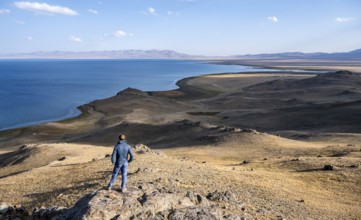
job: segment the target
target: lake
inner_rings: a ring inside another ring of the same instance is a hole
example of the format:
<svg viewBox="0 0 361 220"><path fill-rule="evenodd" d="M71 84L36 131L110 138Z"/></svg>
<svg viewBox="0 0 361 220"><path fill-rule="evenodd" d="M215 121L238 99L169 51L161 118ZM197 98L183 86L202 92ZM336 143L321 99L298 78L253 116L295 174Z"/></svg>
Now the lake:
<svg viewBox="0 0 361 220"><path fill-rule="evenodd" d="M107 98L128 87L149 91L167 90L177 88L174 82L186 77L212 73L258 71L256 69L244 66L208 64L204 61L176 60L0 60L0 130L25 126L64 119L76 116L80 113L77 107L97 99Z"/></svg>

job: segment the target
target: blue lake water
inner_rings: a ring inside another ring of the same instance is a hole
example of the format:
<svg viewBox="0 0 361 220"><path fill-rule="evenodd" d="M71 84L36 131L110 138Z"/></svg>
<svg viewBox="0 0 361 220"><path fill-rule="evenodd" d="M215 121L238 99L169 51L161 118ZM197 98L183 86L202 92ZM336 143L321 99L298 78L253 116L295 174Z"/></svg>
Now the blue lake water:
<svg viewBox="0 0 361 220"><path fill-rule="evenodd" d="M191 76L210 73L237 72L258 71L250 67L231 65L223 65L207 64L203 61L161 60L0 60L0 130L30 125L73 117L80 114L76 107L94 100L109 97L128 87L149 91L176 89L175 82L180 79Z"/></svg>

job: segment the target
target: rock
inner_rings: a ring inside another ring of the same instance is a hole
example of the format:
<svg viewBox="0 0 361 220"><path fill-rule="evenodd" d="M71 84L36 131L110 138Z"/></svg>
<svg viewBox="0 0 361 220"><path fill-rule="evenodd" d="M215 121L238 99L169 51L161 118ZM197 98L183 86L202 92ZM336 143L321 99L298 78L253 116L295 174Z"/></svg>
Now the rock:
<svg viewBox="0 0 361 220"><path fill-rule="evenodd" d="M333 165L324 165L323 170L327 171L334 170L334 169Z"/></svg>
<svg viewBox="0 0 361 220"><path fill-rule="evenodd" d="M64 213L67 209L68 208L62 207L54 207L46 209L45 207L40 207L42 208L35 208L32 214L32 219L35 220L52 219L56 219L56 217Z"/></svg>
<svg viewBox="0 0 361 220"><path fill-rule="evenodd" d="M259 134L260 133L256 130L254 129L250 129L249 128L245 129L242 129L242 132L247 132L255 134Z"/></svg>
<svg viewBox="0 0 361 220"><path fill-rule="evenodd" d="M191 202L197 205L209 206L209 203L207 199L201 195L199 194L188 191L185 196L185 197L190 199Z"/></svg>
<svg viewBox="0 0 361 220"><path fill-rule="evenodd" d="M200 137L199 141L200 140L202 141L204 140L206 141L219 142L220 139L218 135L205 135L207 136Z"/></svg>
<svg viewBox="0 0 361 220"><path fill-rule="evenodd" d="M30 219L30 214L28 210L23 206L21 205L17 205L13 206L10 204L5 202L1 202L0 205L0 219L9 219L13 220L18 219Z"/></svg>
<svg viewBox="0 0 361 220"><path fill-rule="evenodd" d="M175 220L180 219L224 219L223 215L228 217L225 219L239 219L224 210L225 206L220 206L214 203L220 201L224 202L231 201L235 201L234 195L230 191L209 193L206 197L198 193L190 191L184 192L177 192L171 189L161 188L157 188L157 183L143 183L138 186L134 186L128 189L127 193L122 193L115 191L100 190L86 195L76 202L74 206L70 208L60 207L44 208L46 207L35 208L31 214L22 206L13 206L7 203L0 203L0 219L30 219L34 220L51 219L57 219L61 220L70 219L116 219L120 220L127 219L171 219Z"/></svg>
<svg viewBox="0 0 361 220"><path fill-rule="evenodd" d="M220 210L210 208L198 207L190 207L192 208L174 210L168 215L168 219L170 220L174 220L193 219L201 219L208 220L215 219L213 220L223 219L223 217Z"/></svg>
<svg viewBox="0 0 361 220"><path fill-rule="evenodd" d="M220 130L218 131L223 131L227 129L227 127L225 126L218 126L214 129Z"/></svg>
<svg viewBox="0 0 361 220"><path fill-rule="evenodd" d="M106 154L105 157L106 158L112 157L111 156L110 154Z"/></svg>
<svg viewBox="0 0 361 220"><path fill-rule="evenodd" d="M59 157L58 161L63 161L67 158L65 156L60 158Z"/></svg>
<svg viewBox="0 0 361 220"><path fill-rule="evenodd" d="M249 164L251 162L249 160L245 160L241 163L239 164L242 165Z"/></svg>
<svg viewBox="0 0 361 220"><path fill-rule="evenodd" d="M231 192L230 191L222 192L214 191L216 192L211 193L207 193L209 194L205 197L208 199L212 201L236 201L234 194Z"/></svg>
<svg viewBox="0 0 361 220"><path fill-rule="evenodd" d="M223 219L230 220L242 220L249 219L244 217L239 216L229 215L225 215L224 214Z"/></svg>
<svg viewBox="0 0 361 220"><path fill-rule="evenodd" d="M222 131L227 132L241 132L242 130L243 129L232 127L224 127Z"/></svg>
<svg viewBox="0 0 361 220"><path fill-rule="evenodd" d="M72 208L68 209L58 208L51 212L48 209L42 212L38 209L37 213L42 213L44 216L46 212L58 215L55 219L120 219L118 220L127 219L222 219L222 213L218 207L211 205L208 199L201 194L189 191L185 193L179 192L172 192L172 190L162 189L157 189L154 184L148 183L131 188L127 193L121 193L114 191L100 190L86 195L77 202ZM234 200L233 194L228 191L224 193L215 192L210 194L210 198L216 201Z"/></svg>
<svg viewBox="0 0 361 220"><path fill-rule="evenodd" d="M155 150L153 150L146 146L142 144L136 144L138 145L134 145L132 148L135 153L142 154L146 154L146 153L159 155L160 156L166 156L163 152Z"/></svg>
<svg viewBox="0 0 361 220"><path fill-rule="evenodd" d="M24 145L20 147L19 150L23 150L27 148L27 145Z"/></svg>
<svg viewBox="0 0 361 220"><path fill-rule="evenodd" d="M0 205L0 214L4 214L11 211L11 210L15 208L10 204L5 202L1 202Z"/></svg>
<svg viewBox="0 0 361 220"><path fill-rule="evenodd" d="M27 217L30 215L28 210L26 210L26 208L24 206L20 205L16 205L14 206L16 215L17 216L22 218Z"/></svg>
<svg viewBox="0 0 361 220"><path fill-rule="evenodd" d="M349 167L352 168L358 168L359 166L359 164L353 164Z"/></svg>

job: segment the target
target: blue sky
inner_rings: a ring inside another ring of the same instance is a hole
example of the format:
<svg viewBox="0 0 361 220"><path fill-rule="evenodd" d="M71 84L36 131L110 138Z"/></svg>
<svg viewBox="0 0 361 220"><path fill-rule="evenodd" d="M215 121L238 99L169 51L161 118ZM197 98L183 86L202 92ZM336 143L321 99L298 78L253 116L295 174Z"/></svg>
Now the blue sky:
<svg viewBox="0 0 361 220"><path fill-rule="evenodd" d="M47 51L89 51L135 49L167 49L195 55L227 55L269 53L290 51L311 52L343 52L361 48L361 0L355 0L56 0L34 1L20 1L0 0L0 53Z"/></svg>

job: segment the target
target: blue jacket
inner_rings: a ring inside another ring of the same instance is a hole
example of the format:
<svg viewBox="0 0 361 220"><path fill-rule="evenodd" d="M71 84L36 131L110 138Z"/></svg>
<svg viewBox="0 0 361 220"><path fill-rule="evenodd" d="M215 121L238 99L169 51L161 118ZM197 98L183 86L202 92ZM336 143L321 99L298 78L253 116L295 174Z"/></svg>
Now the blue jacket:
<svg viewBox="0 0 361 220"><path fill-rule="evenodd" d="M134 156L130 146L129 146L125 140L120 140L115 146L113 151L111 160L113 164L118 165L122 165L126 163L131 162L134 158ZM130 155L129 160L128 158L128 154Z"/></svg>

